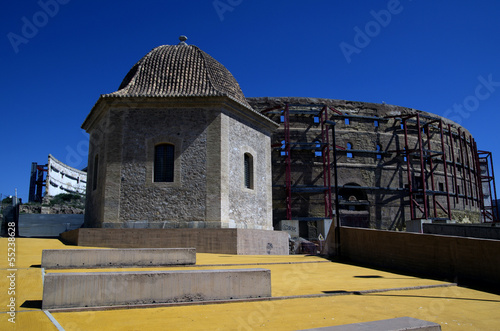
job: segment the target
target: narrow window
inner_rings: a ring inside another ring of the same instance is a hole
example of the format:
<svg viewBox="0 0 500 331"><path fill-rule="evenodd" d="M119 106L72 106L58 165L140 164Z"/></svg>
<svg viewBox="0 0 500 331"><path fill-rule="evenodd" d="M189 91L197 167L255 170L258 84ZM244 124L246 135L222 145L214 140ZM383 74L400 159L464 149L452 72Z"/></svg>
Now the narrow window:
<svg viewBox="0 0 500 331"><path fill-rule="evenodd" d="M350 119L349 118L345 118L345 125L350 125Z"/></svg>
<svg viewBox="0 0 500 331"><path fill-rule="evenodd" d="M315 156L319 157L322 156L322 152L321 143L318 141L316 141L314 142L315 146L314 144L315 150Z"/></svg>
<svg viewBox="0 0 500 331"><path fill-rule="evenodd" d="M314 116L314 123L319 123L320 121L319 122L319 117L318 116Z"/></svg>
<svg viewBox="0 0 500 331"><path fill-rule="evenodd" d="M380 144L377 144L376 149L376 150L378 153L376 154L376 158L379 159L383 158L382 157L382 154L380 153L382 148Z"/></svg>
<svg viewBox="0 0 500 331"><path fill-rule="evenodd" d="M444 192L445 191L444 188L444 183L441 182L437 185L439 185L439 191Z"/></svg>
<svg viewBox="0 0 500 331"><path fill-rule="evenodd" d="M374 127L379 127L379 121L378 120L374 120Z"/></svg>
<svg viewBox="0 0 500 331"><path fill-rule="evenodd" d="M244 156L244 183L245 187L249 189L253 189L253 158L250 153L245 153Z"/></svg>
<svg viewBox="0 0 500 331"><path fill-rule="evenodd" d="M345 149L349 150L352 150L352 144L348 142L346 146L348 147ZM347 152L347 158L353 158L353 153L351 152Z"/></svg>
<svg viewBox="0 0 500 331"><path fill-rule="evenodd" d="M174 145L168 144L161 144L156 146L155 147L154 172L154 182L174 182Z"/></svg>
<svg viewBox="0 0 500 331"><path fill-rule="evenodd" d="M93 182L92 185L94 191L97 187L98 173L98 155L95 155L93 169L93 175L92 180Z"/></svg>

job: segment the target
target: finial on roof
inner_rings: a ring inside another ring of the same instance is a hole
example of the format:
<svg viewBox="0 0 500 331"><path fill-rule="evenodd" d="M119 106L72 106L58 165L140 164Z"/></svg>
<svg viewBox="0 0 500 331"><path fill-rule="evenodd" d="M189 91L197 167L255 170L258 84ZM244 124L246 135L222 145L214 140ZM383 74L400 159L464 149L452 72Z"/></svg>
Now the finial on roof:
<svg viewBox="0 0 500 331"><path fill-rule="evenodd" d="M179 38L180 41L178 45L187 45L185 41L188 39L185 35L181 35Z"/></svg>

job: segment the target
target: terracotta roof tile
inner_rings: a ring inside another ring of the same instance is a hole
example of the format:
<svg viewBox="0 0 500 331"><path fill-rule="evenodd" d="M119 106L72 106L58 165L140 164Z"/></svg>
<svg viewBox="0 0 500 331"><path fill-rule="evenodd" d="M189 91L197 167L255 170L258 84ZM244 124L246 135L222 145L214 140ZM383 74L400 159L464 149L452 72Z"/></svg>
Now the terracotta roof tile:
<svg viewBox="0 0 500 331"><path fill-rule="evenodd" d="M164 45L153 49L134 65L125 77L117 91L103 96L106 97L178 97L201 96L226 96L251 109L244 96L239 85L234 77L224 66L209 55L193 45L181 44L177 45Z"/></svg>

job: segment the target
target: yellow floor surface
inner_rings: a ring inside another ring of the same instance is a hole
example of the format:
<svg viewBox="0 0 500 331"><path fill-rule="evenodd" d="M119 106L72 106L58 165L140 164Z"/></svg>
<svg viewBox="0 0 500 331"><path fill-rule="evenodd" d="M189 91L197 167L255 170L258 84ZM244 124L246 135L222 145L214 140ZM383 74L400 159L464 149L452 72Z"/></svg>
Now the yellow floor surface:
<svg viewBox="0 0 500 331"><path fill-rule="evenodd" d="M63 330L250 330L257 329L280 330L295 330L378 320L407 316L439 323L443 330L500 330L500 295L455 286L394 291L367 294L278 300L272 301L217 304L99 311L52 313L53 321L41 310L42 284L41 254L43 249L80 249L88 247L66 246L55 239L16 239L15 291L16 307L16 324L9 322L8 305L11 296L8 292L10 284L8 276L12 274L7 263L8 243L7 238L0 238L0 247L0 281L0 330L57 330L55 323ZM244 256L198 253L196 266L169 268L140 268L106 269L50 270L46 272L100 272L104 271L202 269L265 268L271 270L273 297L344 292L394 288L407 288L431 285L443 285L447 282L409 276L329 261L318 257L298 255L292 256Z"/></svg>

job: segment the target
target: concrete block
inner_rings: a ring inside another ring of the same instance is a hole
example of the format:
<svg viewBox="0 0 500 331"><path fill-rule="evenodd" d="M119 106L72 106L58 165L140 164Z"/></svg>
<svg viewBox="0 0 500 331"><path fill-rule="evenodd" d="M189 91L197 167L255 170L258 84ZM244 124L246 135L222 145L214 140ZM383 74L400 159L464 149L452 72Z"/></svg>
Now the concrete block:
<svg viewBox="0 0 500 331"><path fill-rule="evenodd" d="M439 324L409 317L401 317L398 318L376 321L343 325L319 328L307 329L310 331L314 330L321 331L392 331L415 330L437 331L441 330L441 326Z"/></svg>
<svg viewBox="0 0 500 331"><path fill-rule="evenodd" d="M199 301L243 299L271 296L271 274L269 269L229 269L225 270L158 271L116 272L79 273L49 273L45 275L43 291L43 309L129 305Z"/></svg>
<svg viewBox="0 0 500 331"><path fill-rule="evenodd" d="M42 268L51 269L59 269L82 268L144 267L178 265L187 265L196 263L196 250L193 248L138 248L134 249L68 249L42 250Z"/></svg>
<svg viewBox="0 0 500 331"><path fill-rule="evenodd" d="M420 219L416 220L407 220L406 223L406 232L417 233L423 233L423 224L426 223L432 223L432 220Z"/></svg>
<svg viewBox="0 0 500 331"><path fill-rule="evenodd" d="M299 221L297 220L281 220L279 223L280 230L288 233L293 238L299 237Z"/></svg>

